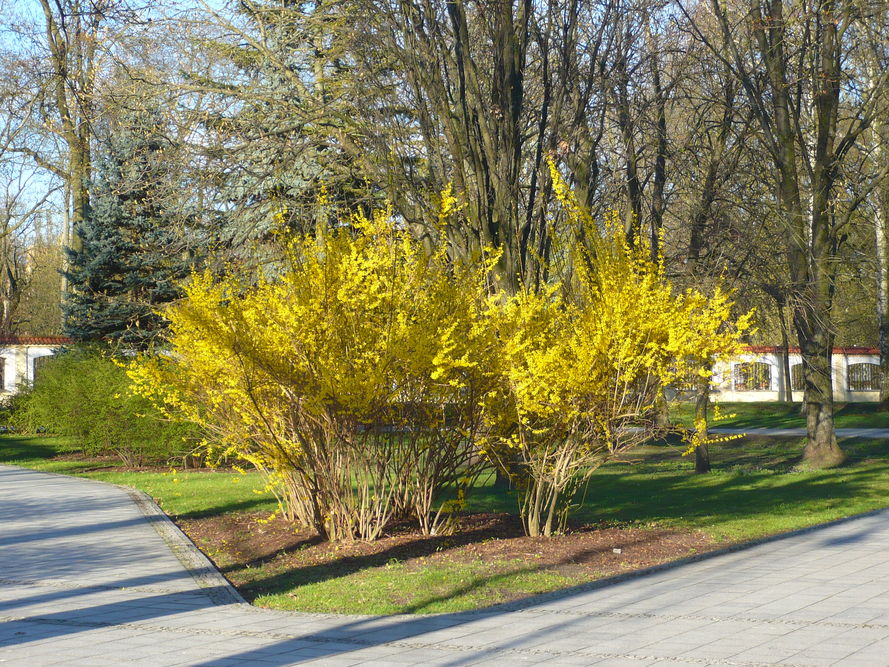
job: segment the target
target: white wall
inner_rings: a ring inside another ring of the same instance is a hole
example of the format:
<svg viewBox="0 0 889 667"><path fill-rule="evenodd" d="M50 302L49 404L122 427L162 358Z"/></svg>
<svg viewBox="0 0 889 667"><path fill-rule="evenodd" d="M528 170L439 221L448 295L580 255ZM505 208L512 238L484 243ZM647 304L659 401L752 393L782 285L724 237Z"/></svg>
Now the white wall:
<svg viewBox="0 0 889 667"><path fill-rule="evenodd" d="M719 364L714 369L712 396L714 400L728 402L779 401L785 399L785 386L783 356L781 352L744 352L739 358L727 364ZM834 400L838 402L867 402L879 400L879 391L849 391L848 386L848 366L858 363L879 364L879 354L863 352L848 352L837 350L833 354L832 363ZM736 390L734 365L745 362L762 362L770 365L770 386L768 391L746 391ZM799 352L790 352L789 356L790 368L802 362ZM803 401L803 391L793 391L793 401Z"/></svg>
<svg viewBox="0 0 889 667"><path fill-rule="evenodd" d="M0 361L3 365L3 384L0 388L0 393L5 394L15 393L20 383L27 382L33 382L34 360L43 357L55 354L56 346L17 344L0 348Z"/></svg>
<svg viewBox="0 0 889 667"><path fill-rule="evenodd" d="M26 371L27 381L32 384L34 380L34 360L54 354L54 348L47 347L29 346L26 353L27 366Z"/></svg>

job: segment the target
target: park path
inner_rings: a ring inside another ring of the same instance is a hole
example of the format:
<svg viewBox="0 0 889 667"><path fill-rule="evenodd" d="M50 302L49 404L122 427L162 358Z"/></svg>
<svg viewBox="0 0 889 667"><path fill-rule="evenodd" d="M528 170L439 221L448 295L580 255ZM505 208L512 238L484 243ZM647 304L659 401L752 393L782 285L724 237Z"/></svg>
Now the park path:
<svg viewBox="0 0 889 667"><path fill-rule="evenodd" d="M18 665L278 665L310 663L329 665L446 665L544 663L548 665L833 665L889 665L889 512L881 512L597 588L586 586L478 612L429 616L363 617L274 612L247 606L164 517L135 493L103 483L0 466L0 662Z"/></svg>
<svg viewBox="0 0 889 667"><path fill-rule="evenodd" d="M799 428L795 427L787 428L761 427L739 428L717 427L708 429L711 433L739 434L757 436L777 436L798 437L807 436L806 428ZM837 437L884 439L889 439L889 429L885 428L835 428Z"/></svg>

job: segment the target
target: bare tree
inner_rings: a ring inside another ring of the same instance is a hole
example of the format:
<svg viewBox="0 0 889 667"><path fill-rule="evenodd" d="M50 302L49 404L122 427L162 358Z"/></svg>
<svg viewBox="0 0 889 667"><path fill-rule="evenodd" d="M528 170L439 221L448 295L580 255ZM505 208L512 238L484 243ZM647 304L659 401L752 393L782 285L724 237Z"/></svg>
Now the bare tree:
<svg viewBox="0 0 889 667"><path fill-rule="evenodd" d="M711 1L710 8L720 28L717 34L698 31L701 39L732 72L751 104L759 129L759 139L768 152L776 197L782 216L791 277L791 306L802 353L808 435L803 459L811 467L833 466L845 459L834 433L831 359L834 335L831 322L835 262L841 241L840 229L845 222L836 205L836 181L844 162L876 115L880 97L889 80L885 72L867 85L844 68L845 57L856 45L853 32L867 19L858 3L824 0L812 6L792 0L750 0L749 4ZM848 93L842 97L858 101L848 109L840 103L843 89Z"/></svg>

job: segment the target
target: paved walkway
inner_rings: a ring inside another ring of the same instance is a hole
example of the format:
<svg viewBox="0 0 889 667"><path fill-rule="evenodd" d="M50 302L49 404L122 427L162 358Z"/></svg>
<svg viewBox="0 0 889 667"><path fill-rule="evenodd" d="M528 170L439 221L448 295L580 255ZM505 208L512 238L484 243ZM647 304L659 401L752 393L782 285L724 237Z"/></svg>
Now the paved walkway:
<svg viewBox="0 0 889 667"><path fill-rule="evenodd" d="M889 511L872 515L604 587L580 587L522 603L478 612L421 617L367 617L280 613L246 606L183 542L182 535L125 490L100 483L0 466L0 661L20 665L121 665L279 665L314 662L323 665L388 664L445 665L543 663L550 665L832 665L889 665Z"/></svg>
<svg viewBox="0 0 889 667"><path fill-rule="evenodd" d="M738 434L768 436L786 436L791 437L806 436L807 432L805 428L782 428L762 427L740 428L717 427L708 429L713 433ZM889 438L889 429L885 428L835 428L837 437L885 439Z"/></svg>

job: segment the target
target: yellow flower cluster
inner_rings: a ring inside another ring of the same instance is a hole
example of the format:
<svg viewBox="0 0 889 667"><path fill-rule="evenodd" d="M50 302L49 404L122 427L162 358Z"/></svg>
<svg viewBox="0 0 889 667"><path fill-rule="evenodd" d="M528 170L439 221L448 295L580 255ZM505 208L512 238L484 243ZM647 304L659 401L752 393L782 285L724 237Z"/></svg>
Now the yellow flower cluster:
<svg viewBox="0 0 889 667"><path fill-rule="evenodd" d="M526 528L530 534L548 534L563 524L573 492L603 461L654 435L654 406L662 386L696 375L709 377L712 361L737 355L742 335L750 326L750 313L732 321L730 296L718 287L711 296L691 289L677 293L665 277L662 261L653 261L647 243L628 244L616 213L598 225L582 208L552 165L553 188L563 205L571 228L584 230L582 243L576 243L571 255L572 274L561 283L539 292L523 291L491 312L502 348L497 359L497 390L487 396L485 412L490 428L482 442L484 452L519 480Z"/></svg>

